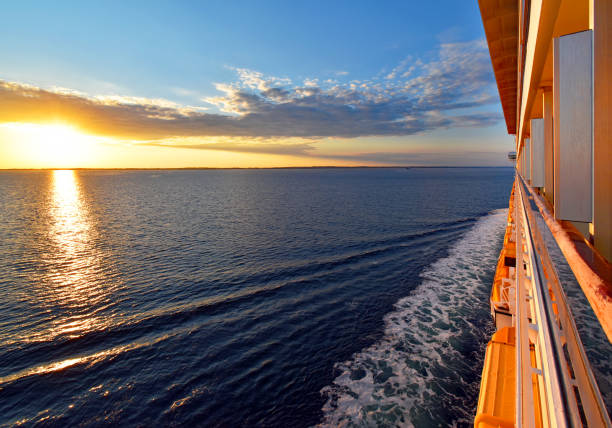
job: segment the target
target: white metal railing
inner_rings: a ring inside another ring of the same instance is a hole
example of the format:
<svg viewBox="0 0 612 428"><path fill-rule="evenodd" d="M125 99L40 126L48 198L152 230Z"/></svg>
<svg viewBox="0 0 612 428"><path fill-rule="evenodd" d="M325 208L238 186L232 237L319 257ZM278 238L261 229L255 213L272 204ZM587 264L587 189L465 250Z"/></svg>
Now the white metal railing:
<svg viewBox="0 0 612 428"><path fill-rule="evenodd" d="M518 427L536 427L536 404L540 408L542 427L612 427L611 423L591 369L555 269L538 229L522 179L517 175L515 190L516 252L516 310L514 320L516 332L516 399L516 421ZM535 374L537 386L535 397L533 378Z"/></svg>

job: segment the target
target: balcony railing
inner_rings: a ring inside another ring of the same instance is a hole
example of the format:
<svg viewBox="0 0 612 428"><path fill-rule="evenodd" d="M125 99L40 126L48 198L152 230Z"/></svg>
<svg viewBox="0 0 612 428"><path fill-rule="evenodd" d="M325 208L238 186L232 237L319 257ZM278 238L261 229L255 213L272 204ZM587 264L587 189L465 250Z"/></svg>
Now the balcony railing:
<svg viewBox="0 0 612 428"><path fill-rule="evenodd" d="M514 315L514 323L516 334L516 380L516 425L520 427L550 426L561 427L608 427L612 426L587 358L564 292L554 265L549 258L548 251L538 227L525 184L517 174L515 211L517 254L516 311ZM535 422L541 417L541 425Z"/></svg>

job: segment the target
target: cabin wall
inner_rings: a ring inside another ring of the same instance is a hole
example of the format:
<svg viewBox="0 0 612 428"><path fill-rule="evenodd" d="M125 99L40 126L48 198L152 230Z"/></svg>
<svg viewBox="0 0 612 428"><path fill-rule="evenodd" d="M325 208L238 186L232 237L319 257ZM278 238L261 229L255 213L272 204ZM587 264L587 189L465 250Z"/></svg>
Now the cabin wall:
<svg viewBox="0 0 612 428"><path fill-rule="evenodd" d="M519 104L517 108L517 168L521 176L537 188L550 204L556 218L560 220L570 220L605 259L612 262L612 149L612 87L609 76L612 76L612 3L608 0L533 0L524 4L531 9L519 11L519 22L528 22L527 37L524 41L525 59L524 67L519 77ZM566 79L559 84L559 51L554 56L555 44L559 49L559 43L568 45L562 64L567 73L575 73L575 78ZM591 33L576 34L591 29ZM592 46L588 47L585 42L590 40ZM557 76L553 76L556 62ZM539 157L543 153L543 162Z"/></svg>
<svg viewBox="0 0 612 428"><path fill-rule="evenodd" d="M591 243L604 258L612 263L612 152L610 137L612 130L612 87L609 76L612 76L612 0L539 0L521 1L515 6L507 3L479 0L480 6L489 12L482 14L488 37L492 35L516 46L516 59L518 72L516 94L517 105L516 113L504 111L505 116L516 121L516 171L547 200L556 219L573 222L584 239ZM515 37L502 26L491 27L492 18L504 19L512 16L512 8L516 6L514 18L518 24ZM488 44L493 58L499 58L504 52L498 44ZM503 80L500 90L502 95L507 82ZM497 73L500 65L493 64Z"/></svg>

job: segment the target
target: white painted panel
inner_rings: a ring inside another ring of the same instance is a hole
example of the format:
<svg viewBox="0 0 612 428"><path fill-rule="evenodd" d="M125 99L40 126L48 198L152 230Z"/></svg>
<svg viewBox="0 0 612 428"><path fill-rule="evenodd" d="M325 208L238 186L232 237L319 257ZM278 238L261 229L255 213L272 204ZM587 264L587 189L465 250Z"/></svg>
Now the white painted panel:
<svg viewBox="0 0 612 428"><path fill-rule="evenodd" d="M530 150L531 152L530 145L530 139L525 139L524 142L524 179L528 181L531 180L531 167Z"/></svg>
<svg viewBox="0 0 612 428"><path fill-rule="evenodd" d="M586 31L560 37L554 40L554 108L555 132L554 138L555 174L555 216L560 219L587 222L592 222L592 58L592 31Z"/></svg>
<svg viewBox="0 0 612 428"><path fill-rule="evenodd" d="M531 185L534 187L545 187L545 136L544 119L531 119Z"/></svg>

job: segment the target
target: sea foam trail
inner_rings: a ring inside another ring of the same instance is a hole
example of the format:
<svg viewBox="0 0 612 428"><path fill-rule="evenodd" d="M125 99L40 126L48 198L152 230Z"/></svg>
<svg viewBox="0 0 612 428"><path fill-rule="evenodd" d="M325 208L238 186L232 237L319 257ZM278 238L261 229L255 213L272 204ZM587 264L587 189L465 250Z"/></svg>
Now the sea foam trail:
<svg viewBox="0 0 612 428"><path fill-rule="evenodd" d="M477 402L484 349L493 329L489 311L488 297L506 220L507 210L496 210L481 219L458 241L450 248L448 256L435 262L421 274L422 282L411 294L396 303L393 311L384 317L385 331L382 340L354 355L351 360L334 365L338 375L331 386L326 387L321 391L328 399L323 408L324 417L321 426L453 426L471 423Z"/></svg>

